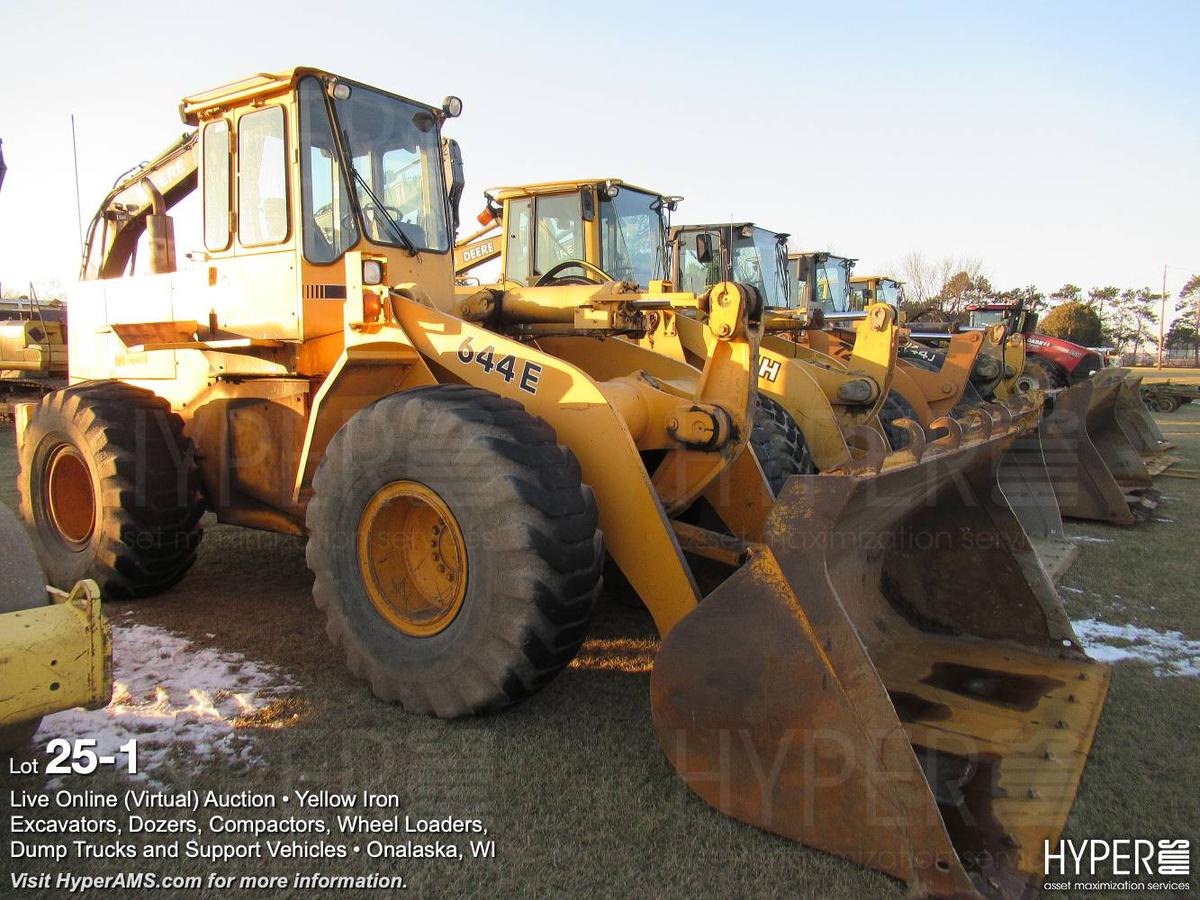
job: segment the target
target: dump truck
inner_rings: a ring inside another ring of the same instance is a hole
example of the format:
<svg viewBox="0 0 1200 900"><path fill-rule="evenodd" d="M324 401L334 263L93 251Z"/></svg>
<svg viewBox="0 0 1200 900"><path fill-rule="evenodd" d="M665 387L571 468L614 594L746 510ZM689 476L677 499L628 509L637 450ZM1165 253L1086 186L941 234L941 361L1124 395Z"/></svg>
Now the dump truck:
<svg viewBox="0 0 1200 900"><path fill-rule="evenodd" d="M702 295L545 269L533 285L506 284L464 300L455 291L451 198L462 193L461 153L440 132L462 103L425 104L312 67L253 76L184 98L180 112L192 131L118 183L92 220L80 285L72 295L71 386L20 412L21 506L52 584L82 573L128 598L162 592L183 577L196 552L204 509L233 524L306 536L314 598L350 671L403 710L454 717L504 708L539 690L567 665L585 638L607 552L643 601L663 638L650 682L654 728L665 755L693 790L723 813L902 878L927 895L1019 896L1040 879L1042 840L1056 840L1076 792L1105 698L1110 668L1088 658L1014 517L991 488L992 462L1039 413L1032 404L993 411L966 425L949 419L896 455L874 445L828 473L788 478L775 498L747 442L755 414L763 303L752 285L721 281ZM698 367L632 342L683 318L702 326L707 353ZM171 206L198 190L205 216L188 269L179 265ZM723 580L702 595L691 559L723 566ZM702 496L721 526L708 529L688 519Z"/></svg>

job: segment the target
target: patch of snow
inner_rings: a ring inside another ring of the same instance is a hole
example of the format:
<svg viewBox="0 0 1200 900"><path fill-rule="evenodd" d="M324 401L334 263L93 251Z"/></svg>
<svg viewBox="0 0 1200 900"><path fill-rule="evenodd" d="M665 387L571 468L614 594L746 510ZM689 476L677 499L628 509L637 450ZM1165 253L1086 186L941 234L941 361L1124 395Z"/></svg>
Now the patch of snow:
<svg viewBox="0 0 1200 900"><path fill-rule="evenodd" d="M35 737L40 746L54 738L95 738L97 755L115 755L122 744L135 737L138 742L139 774L128 777L152 781L155 769L162 767L194 775L205 763L219 759L235 768L247 767L257 761L252 734L255 727L279 727L294 716L286 697L299 689L293 680L274 666L245 659L240 654L193 646L187 639L150 625L112 623L114 679L113 697L107 708L91 711L78 708L46 716Z"/></svg>
<svg viewBox="0 0 1200 900"><path fill-rule="evenodd" d="M1078 594L1082 594L1085 592L1081 589L1063 586L1059 589L1065 591L1072 593Z"/></svg>
<svg viewBox="0 0 1200 900"><path fill-rule="evenodd" d="M1164 517L1154 517L1151 521L1162 523L1173 523L1174 521L1173 519Z"/></svg>
<svg viewBox="0 0 1200 900"><path fill-rule="evenodd" d="M1155 666L1155 674L1159 676L1200 676L1200 641L1187 640L1179 631L1160 632L1154 629L1131 625L1116 625L1092 619L1073 621L1074 629L1091 657L1106 662L1133 660L1148 662Z"/></svg>
<svg viewBox="0 0 1200 900"><path fill-rule="evenodd" d="M1106 544L1113 543L1113 539L1104 538L1081 535L1074 536L1070 536L1069 540L1079 543L1089 543Z"/></svg>

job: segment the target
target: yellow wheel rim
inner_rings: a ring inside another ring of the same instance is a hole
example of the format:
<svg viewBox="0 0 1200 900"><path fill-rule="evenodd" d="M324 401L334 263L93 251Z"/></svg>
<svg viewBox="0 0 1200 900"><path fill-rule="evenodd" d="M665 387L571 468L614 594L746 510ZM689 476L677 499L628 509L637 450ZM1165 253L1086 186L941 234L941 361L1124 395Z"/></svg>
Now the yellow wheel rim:
<svg viewBox="0 0 1200 900"><path fill-rule="evenodd" d="M51 521L62 540L70 546L78 548L88 543L95 529L96 505L90 469L75 447L64 445L55 449L47 465L46 498Z"/></svg>
<svg viewBox="0 0 1200 900"><path fill-rule="evenodd" d="M445 630L459 613L465 596L467 580L465 543L453 514L437 494L424 485L410 481L399 481L383 486L369 501L358 526L357 547L360 570L368 596L379 613L395 628L410 636L428 637Z"/></svg>

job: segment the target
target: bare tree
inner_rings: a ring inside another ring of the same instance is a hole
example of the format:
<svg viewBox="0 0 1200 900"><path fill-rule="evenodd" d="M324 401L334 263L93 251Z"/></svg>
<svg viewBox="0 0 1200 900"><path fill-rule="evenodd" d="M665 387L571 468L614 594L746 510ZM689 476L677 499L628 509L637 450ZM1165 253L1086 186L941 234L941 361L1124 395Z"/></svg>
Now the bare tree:
<svg viewBox="0 0 1200 900"><path fill-rule="evenodd" d="M919 251L914 250L891 268L905 284L905 299L910 311L936 310L952 315L959 313L965 305L983 298L990 293L991 287L983 272L982 259L965 257L946 257L932 261Z"/></svg>

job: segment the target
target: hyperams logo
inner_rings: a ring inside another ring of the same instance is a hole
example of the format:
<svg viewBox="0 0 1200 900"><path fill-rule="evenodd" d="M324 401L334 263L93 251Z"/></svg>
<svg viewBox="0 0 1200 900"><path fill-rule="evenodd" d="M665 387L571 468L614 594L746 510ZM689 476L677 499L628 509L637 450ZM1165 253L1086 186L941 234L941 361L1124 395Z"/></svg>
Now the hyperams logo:
<svg viewBox="0 0 1200 900"><path fill-rule="evenodd" d="M1169 876L1190 876L1191 842L1187 839L1089 839L1084 841L1060 840L1055 848L1048 841L1044 842L1045 874L1049 880L1042 887L1047 890L1184 891L1191 890L1187 882L1151 880ZM1137 881L1116 881L1112 879L1131 877L1141 879Z"/></svg>

